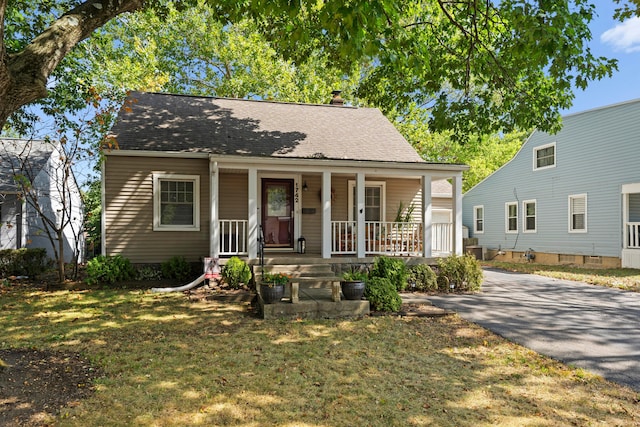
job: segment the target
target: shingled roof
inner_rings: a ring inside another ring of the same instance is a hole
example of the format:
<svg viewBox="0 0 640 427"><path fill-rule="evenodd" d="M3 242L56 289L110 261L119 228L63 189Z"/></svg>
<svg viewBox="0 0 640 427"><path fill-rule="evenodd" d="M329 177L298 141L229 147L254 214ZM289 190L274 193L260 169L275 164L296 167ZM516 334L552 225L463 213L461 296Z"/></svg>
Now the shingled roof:
<svg viewBox="0 0 640 427"><path fill-rule="evenodd" d="M131 92L126 101L111 132L121 150L132 150L174 152L198 152L226 155L271 156L276 157L337 159L424 163L418 154L378 109L247 100L141 92Z"/></svg>
<svg viewBox="0 0 640 427"><path fill-rule="evenodd" d="M44 167L54 150L54 145L43 140L30 140L11 138L4 138L0 140L0 192L13 192L17 190L14 180L15 174L26 174L32 181Z"/></svg>

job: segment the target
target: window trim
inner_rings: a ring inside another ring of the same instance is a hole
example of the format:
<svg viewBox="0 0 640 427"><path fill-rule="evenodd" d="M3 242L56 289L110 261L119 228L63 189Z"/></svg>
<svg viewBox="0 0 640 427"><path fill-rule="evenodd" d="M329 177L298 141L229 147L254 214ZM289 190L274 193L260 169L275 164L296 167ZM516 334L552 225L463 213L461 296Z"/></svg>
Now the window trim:
<svg viewBox="0 0 640 427"><path fill-rule="evenodd" d="M582 194L576 194L568 196L568 233L588 233L587 226L587 205L588 201L586 192ZM573 229L572 226L573 225L572 218L573 214L572 209L572 203L571 203L573 199L579 199L584 198L584 229Z"/></svg>
<svg viewBox="0 0 640 427"><path fill-rule="evenodd" d="M200 231L200 175L195 175L157 173L153 173L153 231ZM161 181L184 181L193 182L194 186L193 190L194 194L193 207L193 224L189 225L165 225L161 224Z"/></svg>
<svg viewBox="0 0 640 427"><path fill-rule="evenodd" d="M531 200L524 200L522 203L523 209L522 207L523 227L523 233L537 233L537 219L538 215L537 202L536 198ZM534 229L528 229L527 226L527 217L528 219L526 205L531 203L534 204L535 208L534 223Z"/></svg>
<svg viewBox="0 0 640 427"><path fill-rule="evenodd" d="M485 210L484 205L475 205L473 208L473 224L474 234L484 234L485 228ZM478 231L477 227L478 223L478 208L482 208L482 218L480 218L482 225L482 230Z"/></svg>
<svg viewBox="0 0 640 427"><path fill-rule="evenodd" d="M533 170L536 171L548 169L555 168L557 163L557 158L556 141L551 143L539 146L533 148ZM554 147L553 156L553 164L551 165L539 167L537 165L537 159L538 161L537 152L550 147Z"/></svg>
<svg viewBox="0 0 640 427"><path fill-rule="evenodd" d="M371 181L365 180L365 189L368 187L380 187L381 194L380 197L380 211L380 221L385 223L386 219L386 181ZM348 221L356 221L357 219L353 218L353 213L355 200L354 199L353 194L356 182L353 180L348 180Z"/></svg>
<svg viewBox="0 0 640 427"><path fill-rule="evenodd" d="M515 202L506 202L505 205L505 233L510 234L517 234L519 231L519 223L518 225L519 217L519 210L518 203L517 201ZM516 226L515 230L510 230L509 227L509 220L511 219L509 215L509 208L510 206L514 206L516 207L515 226Z"/></svg>

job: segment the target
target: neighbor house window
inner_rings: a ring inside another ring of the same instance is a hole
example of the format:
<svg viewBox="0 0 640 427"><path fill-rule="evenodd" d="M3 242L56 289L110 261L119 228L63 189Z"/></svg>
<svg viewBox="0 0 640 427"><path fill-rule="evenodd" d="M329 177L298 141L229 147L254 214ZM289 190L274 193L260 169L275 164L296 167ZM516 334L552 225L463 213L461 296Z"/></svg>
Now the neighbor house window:
<svg viewBox="0 0 640 427"><path fill-rule="evenodd" d="M517 202L509 202L505 204L505 229L506 233L518 233L518 206Z"/></svg>
<svg viewBox="0 0 640 427"><path fill-rule="evenodd" d="M523 212L524 216L523 221L524 221L523 226L524 232L536 232L537 224L537 215L536 200L523 201Z"/></svg>
<svg viewBox="0 0 640 427"><path fill-rule="evenodd" d="M199 231L199 176L195 175L160 174L154 174L154 230L161 230L165 231L180 230Z"/></svg>
<svg viewBox="0 0 640 427"><path fill-rule="evenodd" d="M544 169L548 168L555 167L556 163L556 152L555 150L556 146L555 142L546 145L534 148L534 167L533 165L534 170Z"/></svg>
<svg viewBox="0 0 640 427"><path fill-rule="evenodd" d="M365 184L365 201L365 221L384 221L385 215L385 182L375 182L367 181ZM349 195L349 220L354 222L357 218L356 212L357 208L357 198L355 186L355 181L349 181L350 192Z"/></svg>
<svg viewBox="0 0 640 427"><path fill-rule="evenodd" d="M480 234L484 232L484 207L482 206L474 206L474 233L476 233Z"/></svg>
<svg viewBox="0 0 640 427"><path fill-rule="evenodd" d="M587 232L586 213L587 197L585 193L580 195L573 195L569 196L569 232Z"/></svg>

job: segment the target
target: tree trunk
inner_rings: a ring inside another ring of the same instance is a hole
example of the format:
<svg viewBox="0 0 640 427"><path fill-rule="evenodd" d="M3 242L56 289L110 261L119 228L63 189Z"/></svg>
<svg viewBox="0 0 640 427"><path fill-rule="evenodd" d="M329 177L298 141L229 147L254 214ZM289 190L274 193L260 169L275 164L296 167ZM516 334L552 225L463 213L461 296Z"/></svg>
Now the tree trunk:
<svg viewBox="0 0 640 427"><path fill-rule="evenodd" d="M143 7L145 0L91 0L82 3L59 18L20 52L13 54L7 54L4 38L0 47L0 130L4 125L9 116L24 105L46 96L46 84L51 73L71 49L111 19L123 13L137 10ZM4 20L7 2L3 0L0 3L0 29L4 35Z"/></svg>

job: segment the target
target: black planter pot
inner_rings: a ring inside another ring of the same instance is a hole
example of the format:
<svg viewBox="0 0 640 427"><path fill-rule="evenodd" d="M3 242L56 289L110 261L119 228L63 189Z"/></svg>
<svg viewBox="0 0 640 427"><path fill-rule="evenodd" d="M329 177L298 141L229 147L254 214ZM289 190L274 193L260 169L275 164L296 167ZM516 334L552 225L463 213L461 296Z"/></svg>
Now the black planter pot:
<svg viewBox="0 0 640 427"><path fill-rule="evenodd" d="M271 304L276 303L280 301L284 295L285 289L285 285L271 285L261 284L260 291L261 296L265 304Z"/></svg>
<svg viewBox="0 0 640 427"><path fill-rule="evenodd" d="M350 300L361 300L364 293L365 287L365 281L341 281L341 289L345 299Z"/></svg>

